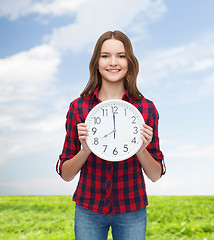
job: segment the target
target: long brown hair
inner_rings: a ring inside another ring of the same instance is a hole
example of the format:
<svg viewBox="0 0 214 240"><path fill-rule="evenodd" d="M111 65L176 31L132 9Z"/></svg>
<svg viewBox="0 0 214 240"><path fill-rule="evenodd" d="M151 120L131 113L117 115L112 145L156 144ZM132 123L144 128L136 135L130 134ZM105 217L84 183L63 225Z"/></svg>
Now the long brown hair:
<svg viewBox="0 0 214 240"><path fill-rule="evenodd" d="M134 55L132 45L129 39L125 34L120 31L108 31L101 35L96 44L94 50L89 66L90 73L90 77L88 82L85 88L81 94L80 95L81 97L85 96L92 95L94 91L97 87L101 87L102 81L102 79L98 68L98 64L100 56L101 49L103 42L109 39L115 39L120 41L123 42L125 50L125 54L128 61L128 71L125 77L125 82L124 80L125 88L128 90L129 94L133 96L138 99L142 99L144 97L143 96L138 89L136 84L137 80L137 76L139 71L139 66L137 58Z"/></svg>

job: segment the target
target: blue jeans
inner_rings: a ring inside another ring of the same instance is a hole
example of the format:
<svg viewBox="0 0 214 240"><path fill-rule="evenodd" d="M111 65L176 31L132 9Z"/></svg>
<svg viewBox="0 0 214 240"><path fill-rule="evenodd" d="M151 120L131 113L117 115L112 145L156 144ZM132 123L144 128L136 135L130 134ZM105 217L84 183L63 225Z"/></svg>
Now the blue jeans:
<svg viewBox="0 0 214 240"><path fill-rule="evenodd" d="M106 240L108 236L108 232L110 225L112 229L112 235L114 240L146 240L146 226L147 218L146 207L136 211L118 214L110 215L106 215L88 210L76 204L75 211L75 240Z"/></svg>

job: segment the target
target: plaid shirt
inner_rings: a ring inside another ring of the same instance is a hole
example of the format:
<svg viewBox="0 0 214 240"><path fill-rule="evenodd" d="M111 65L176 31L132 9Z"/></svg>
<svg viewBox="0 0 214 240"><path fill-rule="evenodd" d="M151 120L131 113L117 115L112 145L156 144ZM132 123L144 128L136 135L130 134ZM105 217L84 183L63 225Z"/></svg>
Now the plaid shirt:
<svg viewBox="0 0 214 240"><path fill-rule="evenodd" d="M88 158L81 170L79 182L76 190L73 196L73 200L78 204L87 209L104 214L109 214L124 213L130 211L135 211L148 205L148 203L144 179L142 172L142 168L138 160L136 155L126 160L118 162L112 162L103 160L96 156L92 153ZM66 130L67 132L62 153L59 157L57 165L57 171L61 176L61 168L63 163L77 154L81 147L78 137L77 128L77 124L85 121L86 117L91 109L100 102L98 95L99 88L97 88L92 96L78 98L71 103L67 116L66 125ZM138 100L131 96L126 92L122 99L136 106L143 116L146 124L147 124L153 128L153 138L147 149L154 159L160 163L162 167L162 174L165 174L165 167L162 153L159 148L158 127L158 113L153 103L145 98Z"/></svg>

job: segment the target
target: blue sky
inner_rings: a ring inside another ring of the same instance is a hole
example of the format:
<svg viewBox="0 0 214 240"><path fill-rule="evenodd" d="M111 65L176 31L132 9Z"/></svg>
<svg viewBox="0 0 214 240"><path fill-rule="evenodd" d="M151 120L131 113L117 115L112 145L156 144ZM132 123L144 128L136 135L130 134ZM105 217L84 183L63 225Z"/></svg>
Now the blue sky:
<svg viewBox="0 0 214 240"><path fill-rule="evenodd" d="M0 194L46 194L50 195L73 194L78 180L78 175L73 181L66 183L55 173L55 165L58 157L61 152L65 135L65 118L70 102L78 96L88 81L89 75L88 66L95 42L104 31L118 29L127 34L133 43L134 51L140 63L140 72L138 78L138 87L146 98L153 100L159 112L160 118L159 127L162 150L165 156L167 171L166 175L156 183L152 183L146 179L148 194L157 195L171 195L175 194L190 195L213 195L214 170L214 142L213 138L214 128L214 110L213 106L214 94L214 17L213 13L214 4L212 0L181 1L157 0L110 0L106 1L92 0L0 0L0 163Z"/></svg>

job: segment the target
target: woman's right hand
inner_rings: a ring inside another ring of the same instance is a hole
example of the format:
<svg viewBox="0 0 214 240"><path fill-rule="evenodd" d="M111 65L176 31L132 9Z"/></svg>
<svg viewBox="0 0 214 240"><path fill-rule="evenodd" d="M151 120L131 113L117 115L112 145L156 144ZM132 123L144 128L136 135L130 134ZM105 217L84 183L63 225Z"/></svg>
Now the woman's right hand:
<svg viewBox="0 0 214 240"><path fill-rule="evenodd" d="M91 151L88 146L86 142L86 141L88 134L87 125L84 123L79 123L78 125L77 123L78 137L80 142L82 146L82 149L88 153L89 154L91 154Z"/></svg>
<svg viewBox="0 0 214 240"><path fill-rule="evenodd" d="M88 132L87 127L85 123L79 123L81 124L77 124L78 136L79 139L82 146L82 149L73 157L63 163L62 168L62 177L65 181L69 181L73 179L79 171L80 171L87 160L89 155L91 154L91 150L88 147L86 141L88 134Z"/></svg>

